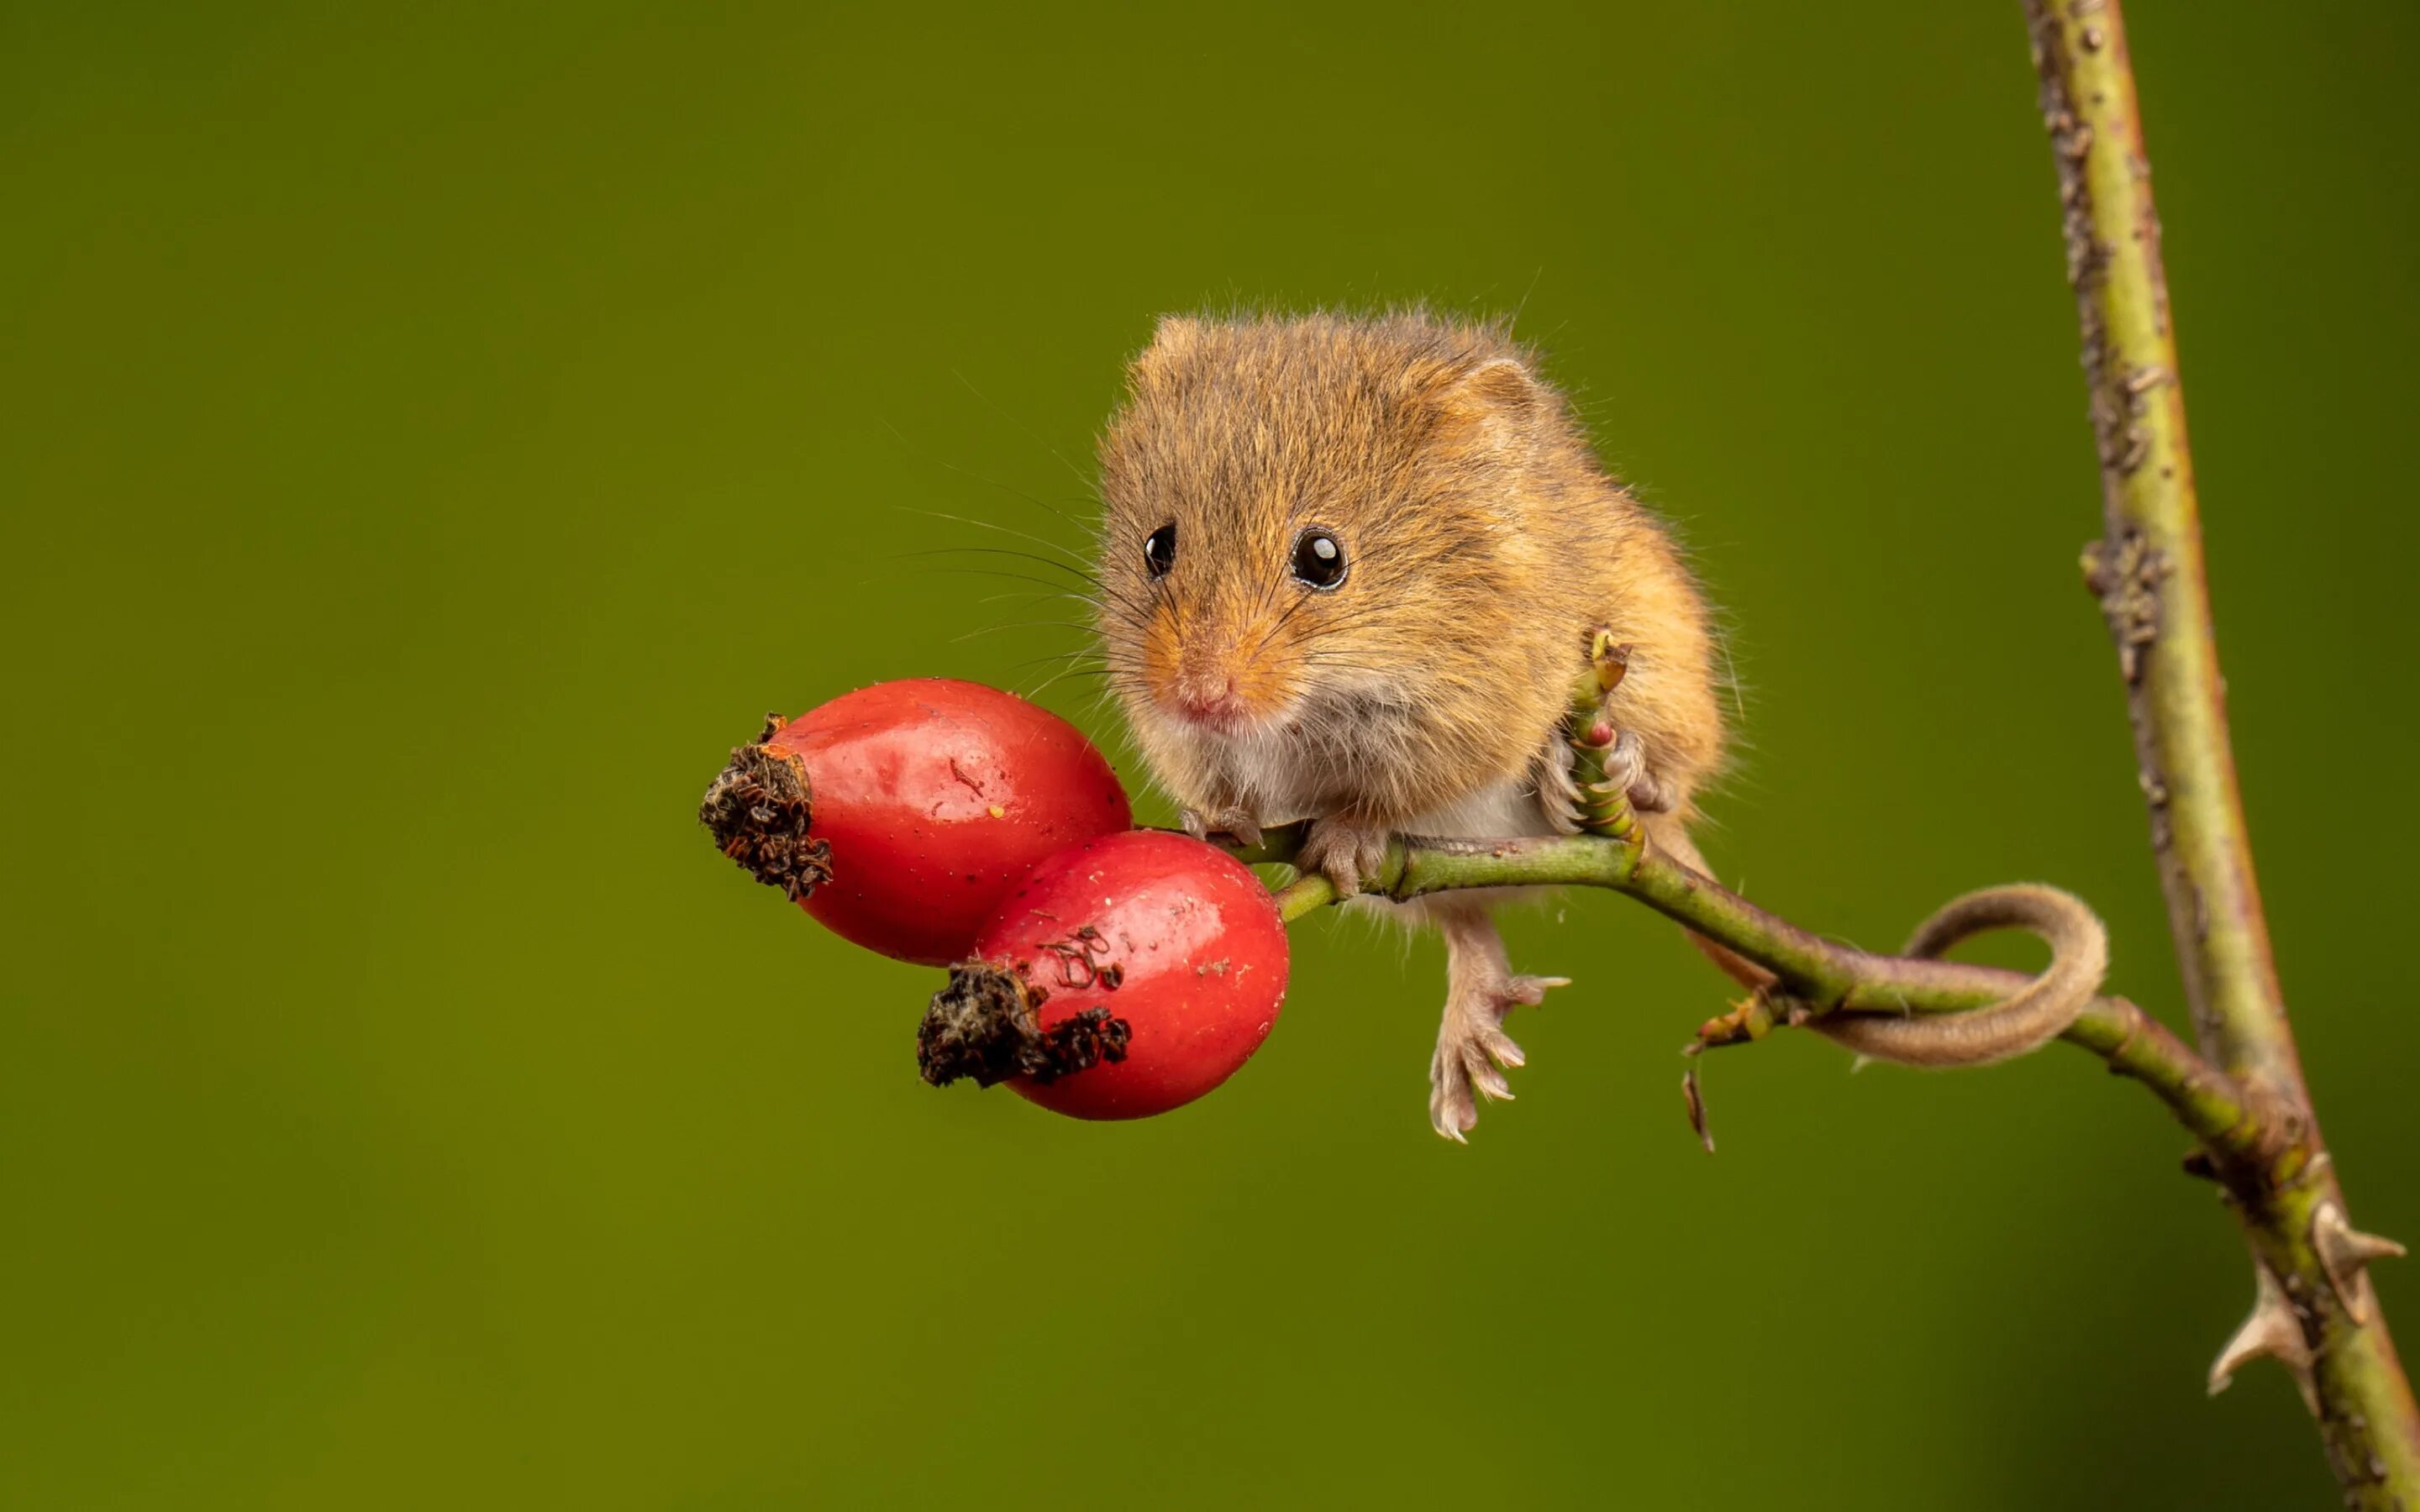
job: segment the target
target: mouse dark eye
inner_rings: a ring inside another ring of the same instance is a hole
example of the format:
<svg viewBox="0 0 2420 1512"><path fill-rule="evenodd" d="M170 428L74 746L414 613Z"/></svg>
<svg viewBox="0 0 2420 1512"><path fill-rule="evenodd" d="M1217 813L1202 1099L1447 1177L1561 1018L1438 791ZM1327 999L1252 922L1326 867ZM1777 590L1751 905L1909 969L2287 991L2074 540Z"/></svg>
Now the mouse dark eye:
<svg viewBox="0 0 2420 1512"><path fill-rule="evenodd" d="M1341 583L1346 575L1347 560L1342 544L1332 532L1323 528L1314 527L1305 531L1296 540L1292 563L1292 575L1296 580L1315 589L1330 589Z"/></svg>
<svg viewBox="0 0 2420 1512"><path fill-rule="evenodd" d="M1176 551L1176 525L1171 522L1153 532L1145 542L1144 556L1147 568L1153 578L1164 577L1173 567Z"/></svg>

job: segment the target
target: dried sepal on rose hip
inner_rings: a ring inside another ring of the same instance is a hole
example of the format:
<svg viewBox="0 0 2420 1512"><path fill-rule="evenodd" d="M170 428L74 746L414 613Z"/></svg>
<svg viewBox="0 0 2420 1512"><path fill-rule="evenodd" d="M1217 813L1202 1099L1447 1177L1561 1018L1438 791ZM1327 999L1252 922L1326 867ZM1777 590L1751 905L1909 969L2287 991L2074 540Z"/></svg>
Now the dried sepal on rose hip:
<svg viewBox="0 0 2420 1512"><path fill-rule="evenodd" d="M1271 1032L1283 1000L1288 970L1287 935L1271 897L1248 869L1213 846L1164 831L1128 831L1089 841L1041 862L1007 897L979 936L972 959L953 968L950 984L934 997L917 1039L920 1069L935 1086L966 1076L986 1087L1004 1081L1026 1099L1074 1118L1132 1119L1169 1111L1210 1092L1240 1069Z"/></svg>
<svg viewBox="0 0 2420 1512"><path fill-rule="evenodd" d="M708 790L699 815L725 854L845 939L901 960L939 965L970 957L977 933L1006 891L1038 861L1076 841L1128 827L1129 803L1111 767L1080 732L1054 715L1002 690L954 679L915 679L881 684L845 695L785 723L772 718L757 741L740 748Z"/></svg>
<svg viewBox="0 0 2420 1512"><path fill-rule="evenodd" d="M803 763L795 753L769 747L788 721L768 713L765 729L754 742L733 749L731 762L708 787L698 814L722 852L763 883L782 888L793 902L802 901L831 875L830 844L812 836L812 786Z"/></svg>
<svg viewBox="0 0 2420 1512"><path fill-rule="evenodd" d="M1019 1076L1044 1084L1106 1061L1123 1061L1132 1027L1099 1006L1066 1016L1045 1031L1038 1013L1046 995L1012 968L994 966L979 961L954 965L948 985L935 995L917 1034L919 1073L935 1086L968 1077L985 1088Z"/></svg>

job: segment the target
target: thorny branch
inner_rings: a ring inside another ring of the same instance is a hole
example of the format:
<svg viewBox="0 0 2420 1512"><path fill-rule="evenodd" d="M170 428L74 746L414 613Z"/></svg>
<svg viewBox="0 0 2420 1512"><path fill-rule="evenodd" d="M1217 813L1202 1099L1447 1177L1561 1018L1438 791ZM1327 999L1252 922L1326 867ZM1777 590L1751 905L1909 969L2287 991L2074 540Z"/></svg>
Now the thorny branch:
<svg viewBox="0 0 2420 1512"><path fill-rule="evenodd" d="M1714 1048L1759 1039L1773 1026L1803 1026L1831 1013L1928 1014L1966 1012L2000 1002L2029 980L2021 973L1963 963L1874 954L1816 935L1761 908L1651 847L1640 831L1625 841L1593 836L1473 841L1402 837L1364 892L1401 901L1462 887L1594 886L1623 893L1776 974L1777 986L1701 1027L1695 1048ZM2210 1152L2212 1173L2260 1169L2292 1140L2293 1110L2233 1083L2130 1001L2100 996L2061 1037L2104 1059L2112 1072L2144 1083ZM1281 913L1292 921L1339 900L1327 879L1312 873L1295 880L1278 893ZM1290 862L1300 846L1303 825L1265 829L1257 847L1229 841L1231 852L1249 863Z"/></svg>
<svg viewBox="0 0 2420 1512"><path fill-rule="evenodd" d="M2059 182L2069 279L2075 291L2102 486L2105 536L2086 553L2086 570L2118 646L2143 791L2186 995L2202 1052L2251 1095L2283 1106L2288 1143L2269 1161L2225 1174L2257 1269L2255 1313L2212 1369L2214 1390L2242 1361L2268 1352L2295 1371L2350 1506L2420 1508L2420 1414L2372 1294L2366 1263L2399 1248L2350 1229L2336 1173L2311 1111L2273 961L2239 795L2214 637L2160 234L2124 23L2118 0L2025 0L2033 51Z"/></svg>
<svg viewBox="0 0 2420 1512"><path fill-rule="evenodd" d="M2085 551L2085 569L2117 645L2151 830L2199 1054L2123 997L2097 997L2062 1035L2156 1094L2199 1143L2187 1167L2222 1183L2255 1255L2255 1309L2211 1366L2213 1393L2243 1364L2267 1354L2293 1372L2350 1507L2420 1510L2420 1418L2366 1272L2370 1260L2404 1253L2400 1245L2353 1229L2303 1081L2255 880L2224 708L2171 322L2130 59L2118 0L2024 0L2058 175L2070 281L2076 292L2103 491L2106 537ZM1593 711L1621 675L1621 648L1600 642L1575 698L1572 735L1590 833L1571 838L1468 842L1399 837L1365 890L1398 900L1470 887L1590 885L1626 893L1775 974L1775 983L1700 1028L1694 1051L1745 1041L1836 1014L1964 1013L2000 1002L2028 980L2016 973L1936 960L1874 955L1809 934L1654 850L1628 810L1623 739ZM1280 910L1291 921L1338 900L1325 877L1305 874L1280 890ZM1298 825L1230 845L1246 861L1290 862L1302 841ZM1693 1078L1688 1109L1704 1133Z"/></svg>

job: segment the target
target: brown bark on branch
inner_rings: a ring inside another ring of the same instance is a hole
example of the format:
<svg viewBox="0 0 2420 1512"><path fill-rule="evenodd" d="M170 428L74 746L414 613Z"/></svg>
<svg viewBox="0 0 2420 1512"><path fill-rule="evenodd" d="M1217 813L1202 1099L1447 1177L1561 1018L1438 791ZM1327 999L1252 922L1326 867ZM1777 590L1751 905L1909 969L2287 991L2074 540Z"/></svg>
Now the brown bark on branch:
<svg viewBox="0 0 2420 1512"><path fill-rule="evenodd" d="M2264 1167L2231 1170L2226 1183L2261 1271L2255 1313L2213 1369L2213 1390L2244 1357L2271 1352L2297 1372L2350 1506L2420 1508L2420 1414L2370 1289L2366 1262L2396 1248L2350 1230L2337 1175L2312 1114L2272 953L2239 795L2211 618L2173 330L2136 92L2119 0L2025 0L2041 103L2058 173L2069 277L2076 294L2102 486L2104 538L2086 551L2086 571L2118 645L2143 789L2188 1005L2204 1055L2246 1088L2293 1110L2294 1141Z"/></svg>
<svg viewBox="0 0 2420 1512"><path fill-rule="evenodd" d="M2255 1309L2211 1368L2213 1392L2241 1365L2267 1354L2292 1371L2350 1506L2420 1512L2420 1419L2366 1271L2403 1247L2352 1228L2335 1169L2313 1115L2275 972L2239 797L2212 628L2174 340L2131 66L2118 0L2025 0L2063 205L2069 278L2076 292L2102 486L2105 537L2085 552L2086 573L2116 640L2144 793L2198 1054L2124 998L2095 997L2061 1035L2157 1094L2200 1144L2189 1166L2223 1184L2255 1257ZM1960 1014L1993 1009L2028 982L2022 975L1932 959L1872 955L1826 940L1775 917L1652 848L1628 809L1619 734L1593 711L1621 670L1621 648L1601 643L1574 700L1573 739L1590 834L1570 839L1481 841L1396 841L1367 890L1403 900L1457 887L1590 884L1626 892L1774 976L1748 1002L1700 1028L1697 1050L1754 1040L1779 1026L1837 1024L1859 1015ZM1281 889L1280 909L1294 919L1337 900L1326 879L1311 874ZM1290 827L1233 847L1249 861L1289 860L1301 837ZM1692 1079L1688 1108L1702 1135L1702 1107Z"/></svg>

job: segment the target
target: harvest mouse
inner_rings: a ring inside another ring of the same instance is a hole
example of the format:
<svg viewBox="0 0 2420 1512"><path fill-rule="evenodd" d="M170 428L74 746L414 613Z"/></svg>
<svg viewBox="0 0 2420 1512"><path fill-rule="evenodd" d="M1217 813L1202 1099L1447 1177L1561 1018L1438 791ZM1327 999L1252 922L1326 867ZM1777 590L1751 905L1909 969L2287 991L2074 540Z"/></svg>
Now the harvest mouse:
<svg viewBox="0 0 2420 1512"><path fill-rule="evenodd" d="M1390 833L1485 839L1573 832L1579 811L1562 724L1591 632L1603 626L1628 648L1627 671L1607 705L1614 724L1640 742L1644 774L1630 791L1652 845L1702 873L1689 833L1699 794L1721 767L1725 733L1708 608L1666 526L1605 471L1561 396L1506 328L1406 313L1165 318L1128 371L1129 395L1100 440L1104 517L1096 607L1109 672L1145 759L1197 831L1311 820L1302 860L1350 895L1381 860ZM1476 1125L1476 1096L1511 1097L1503 1072L1524 1062L1501 1020L1564 980L1513 972L1491 913L1516 894L1492 889L1376 905L1440 932L1449 949L1447 999L1430 1072L1432 1126L1458 1142ZM1960 1026L1951 1044L1940 1021L1867 1020L1849 1042L1867 1054L1926 1064L2000 1057L2058 1032L2083 1000L2071 989L2064 1003ZM1726 964L1753 983L1757 969L1733 958Z"/></svg>

